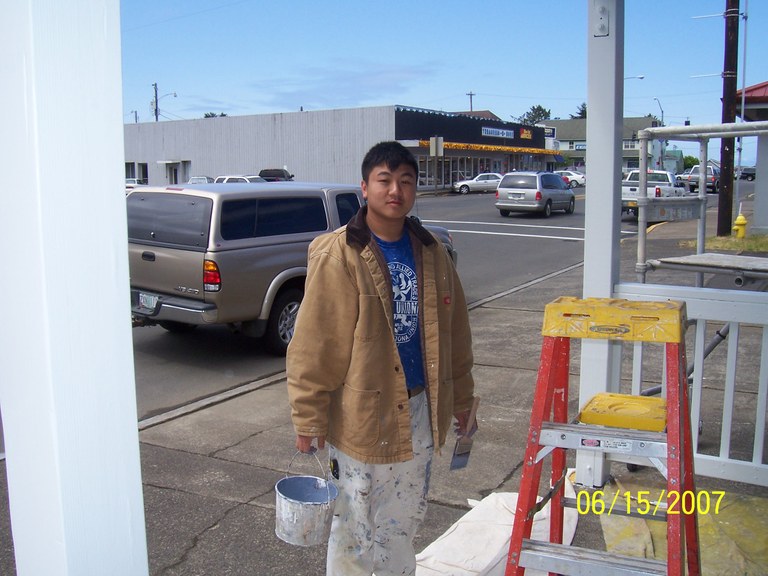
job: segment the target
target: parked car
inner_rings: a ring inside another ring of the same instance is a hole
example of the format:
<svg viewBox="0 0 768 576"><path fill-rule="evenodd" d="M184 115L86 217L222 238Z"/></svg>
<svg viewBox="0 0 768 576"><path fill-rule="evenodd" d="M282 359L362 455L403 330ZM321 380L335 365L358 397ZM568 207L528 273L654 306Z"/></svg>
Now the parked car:
<svg viewBox="0 0 768 576"><path fill-rule="evenodd" d="M186 188L179 186L138 188L127 196L128 238L132 321L134 326L149 326L157 324L171 332L188 332L200 325L225 325L247 336L261 337L267 350L277 355L284 355L293 333L296 316L303 296L307 267L308 244L317 236L346 224L364 202L360 188L346 185L282 183L230 186L202 185ZM449 232L444 228L426 226L440 239L455 262L456 257Z"/></svg>
<svg viewBox="0 0 768 576"><path fill-rule="evenodd" d="M680 183L684 185L688 183L688 177L691 171L691 168L686 168L682 173L678 174L675 175L676 182Z"/></svg>
<svg viewBox="0 0 768 576"><path fill-rule="evenodd" d="M582 187L586 185L586 176L582 173L574 171L562 170L554 171L554 173L564 177L568 177L568 184L572 187L582 186Z"/></svg>
<svg viewBox="0 0 768 576"><path fill-rule="evenodd" d="M213 183L215 178L208 176L191 176L187 183L190 184L198 184Z"/></svg>
<svg viewBox="0 0 768 576"><path fill-rule="evenodd" d="M268 181L292 181L295 176L285 169L263 169L259 172L259 176Z"/></svg>
<svg viewBox="0 0 768 576"><path fill-rule="evenodd" d="M494 191L497 187L503 176L498 173L482 173L470 179L458 181L452 184L452 191L464 194L471 192L487 192Z"/></svg>
<svg viewBox="0 0 768 576"><path fill-rule="evenodd" d="M512 212L538 212L548 218L554 210L563 210L570 215L575 209L575 195L572 189L563 181L562 177L551 172L512 172L504 175L497 189L495 206L502 216L507 216Z"/></svg>
<svg viewBox="0 0 768 576"><path fill-rule="evenodd" d="M719 193L720 183L720 169L710 165L707 166L706 181L707 192L712 193ZM687 182L689 191L692 193L696 192L699 184L699 165L695 165L689 174Z"/></svg>
<svg viewBox="0 0 768 576"><path fill-rule="evenodd" d="M265 178L255 175L230 175L228 176L219 176L215 178L214 183L241 183L266 182Z"/></svg>
<svg viewBox="0 0 768 576"><path fill-rule="evenodd" d="M125 181L126 194L128 193L138 186L145 185L146 181L136 178L126 178Z"/></svg>
<svg viewBox="0 0 768 576"><path fill-rule="evenodd" d="M743 167L741 170L740 179L750 181L754 181L756 177L756 167Z"/></svg>

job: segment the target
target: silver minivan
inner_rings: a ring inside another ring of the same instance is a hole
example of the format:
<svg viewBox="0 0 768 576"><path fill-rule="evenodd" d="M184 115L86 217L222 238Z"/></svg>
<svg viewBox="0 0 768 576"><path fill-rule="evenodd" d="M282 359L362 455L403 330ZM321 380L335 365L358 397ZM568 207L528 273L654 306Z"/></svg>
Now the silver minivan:
<svg viewBox="0 0 768 576"><path fill-rule="evenodd" d="M541 214L545 217L549 217L553 210L562 210L569 214L573 213L575 209L575 195L573 191L560 176L551 172L531 172L521 171L507 173L503 177L497 189L495 206L502 216L507 216L512 212L536 212Z"/></svg>

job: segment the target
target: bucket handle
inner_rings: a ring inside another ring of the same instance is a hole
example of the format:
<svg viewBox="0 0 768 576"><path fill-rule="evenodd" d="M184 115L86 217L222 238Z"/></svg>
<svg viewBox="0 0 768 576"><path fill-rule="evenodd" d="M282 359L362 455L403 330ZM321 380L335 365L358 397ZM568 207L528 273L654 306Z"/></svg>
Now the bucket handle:
<svg viewBox="0 0 768 576"><path fill-rule="evenodd" d="M311 447L311 451L310 452L314 457L324 476L322 476L326 483L326 489L328 494L327 501L328 505L331 502L330 489L329 485L331 484L330 475L330 470L327 472L317 455L317 450L315 447ZM291 459L288 467L286 471L285 476L287 478L289 474L292 465L296 457L304 453L298 450L297 450Z"/></svg>

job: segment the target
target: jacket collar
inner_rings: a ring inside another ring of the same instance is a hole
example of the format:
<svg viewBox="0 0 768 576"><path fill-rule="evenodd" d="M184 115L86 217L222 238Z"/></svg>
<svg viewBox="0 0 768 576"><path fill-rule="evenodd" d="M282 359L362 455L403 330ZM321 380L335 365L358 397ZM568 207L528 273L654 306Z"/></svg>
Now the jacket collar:
<svg viewBox="0 0 768 576"><path fill-rule="evenodd" d="M347 225L346 241L348 245L361 249L370 243L372 236L371 229L367 226L366 218L368 206L363 205ZM436 242L431 233L423 226L417 217L410 216L405 219L405 228L424 245L430 246Z"/></svg>

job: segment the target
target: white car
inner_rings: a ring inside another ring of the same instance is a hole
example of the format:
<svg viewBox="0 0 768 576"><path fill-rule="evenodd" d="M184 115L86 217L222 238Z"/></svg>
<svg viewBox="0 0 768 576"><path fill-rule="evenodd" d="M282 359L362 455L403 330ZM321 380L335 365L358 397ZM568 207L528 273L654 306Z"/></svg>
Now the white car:
<svg viewBox="0 0 768 576"><path fill-rule="evenodd" d="M466 194L470 192L486 192L495 191L503 176L498 173L481 173L471 179L458 181L452 184L452 190L457 193Z"/></svg>
<svg viewBox="0 0 768 576"><path fill-rule="evenodd" d="M564 177L568 178L569 187L573 188L579 186L586 186L586 176L582 173L574 171L564 170L554 171L554 173Z"/></svg>

